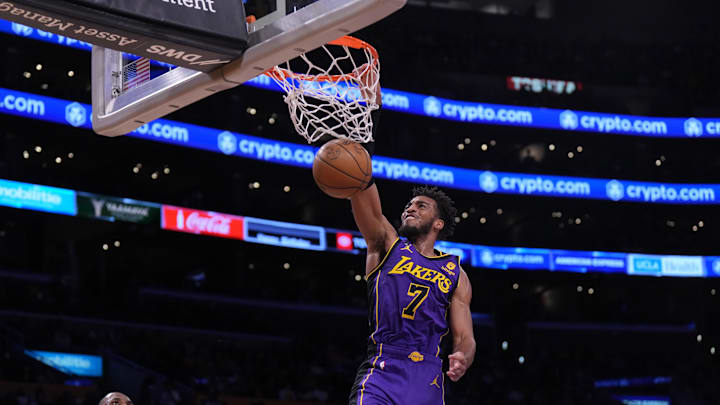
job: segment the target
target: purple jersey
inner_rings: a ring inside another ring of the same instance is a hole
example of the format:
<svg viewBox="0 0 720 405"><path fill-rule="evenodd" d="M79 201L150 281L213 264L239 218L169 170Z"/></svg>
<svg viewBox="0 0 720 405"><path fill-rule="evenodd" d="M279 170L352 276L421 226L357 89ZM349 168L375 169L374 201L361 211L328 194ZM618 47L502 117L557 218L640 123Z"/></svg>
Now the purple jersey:
<svg viewBox="0 0 720 405"><path fill-rule="evenodd" d="M451 299L459 279L459 257L447 254L431 257L427 257L419 253L406 238L398 238L378 265L368 276L368 295L370 306L369 319L372 332L369 338L369 345L383 344L407 348L439 357L441 340L449 333L449 324L447 314Z"/></svg>

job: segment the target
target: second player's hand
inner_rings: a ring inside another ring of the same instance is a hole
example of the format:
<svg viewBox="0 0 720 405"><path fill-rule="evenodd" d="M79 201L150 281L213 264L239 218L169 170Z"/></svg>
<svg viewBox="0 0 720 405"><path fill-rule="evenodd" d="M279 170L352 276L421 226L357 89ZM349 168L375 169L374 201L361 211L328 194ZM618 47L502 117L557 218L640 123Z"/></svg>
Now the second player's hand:
<svg viewBox="0 0 720 405"><path fill-rule="evenodd" d="M464 354L461 352L456 352L448 355L449 361L449 369L446 373L453 382L457 382L465 373L467 369L467 361Z"/></svg>

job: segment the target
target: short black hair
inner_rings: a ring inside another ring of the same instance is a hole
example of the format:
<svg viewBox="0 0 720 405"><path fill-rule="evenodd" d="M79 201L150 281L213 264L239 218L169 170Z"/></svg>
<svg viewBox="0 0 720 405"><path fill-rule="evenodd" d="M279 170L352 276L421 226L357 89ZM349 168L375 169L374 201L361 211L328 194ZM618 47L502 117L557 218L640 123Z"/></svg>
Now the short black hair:
<svg viewBox="0 0 720 405"><path fill-rule="evenodd" d="M422 186L413 188L412 193L412 198L420 196L424 196L432 199L436 202L439 213L439 217L443 220L445 224L442 230L440 231L439 236L445 238L453 235L455 227L455 219L457 212L454 201L443 191L434 186Z"/></svg>

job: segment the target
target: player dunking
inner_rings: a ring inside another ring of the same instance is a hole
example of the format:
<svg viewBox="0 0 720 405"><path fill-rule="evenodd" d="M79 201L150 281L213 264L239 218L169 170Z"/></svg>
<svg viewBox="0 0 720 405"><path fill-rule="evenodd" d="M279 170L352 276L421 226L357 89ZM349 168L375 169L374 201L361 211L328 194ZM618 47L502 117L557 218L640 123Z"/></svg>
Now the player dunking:
<svg viewBox="0 0 720 405"><path fill-rule="evenodd" d="M444 405L444 376L442 371L441 342L448 333L452 331L453 351L449 356L449 368L446 374L453 381L459 381L473 361L475 346L470 308L472 292L468 277L460 265L458 257L435 251L434 246L438 237L452 235L456 210L453 201L442 191L434 187L421 187L413 190L413 196L401 215L402 226L396 231L383 214L377 186L373 184L351 197L352 210L357 225L367 243L366 278L368 285L369 319L372 332L368 340L368 357L359 368L350 396L349 405L402 405ZM377 104L381 104L379 88Z"/></svg>

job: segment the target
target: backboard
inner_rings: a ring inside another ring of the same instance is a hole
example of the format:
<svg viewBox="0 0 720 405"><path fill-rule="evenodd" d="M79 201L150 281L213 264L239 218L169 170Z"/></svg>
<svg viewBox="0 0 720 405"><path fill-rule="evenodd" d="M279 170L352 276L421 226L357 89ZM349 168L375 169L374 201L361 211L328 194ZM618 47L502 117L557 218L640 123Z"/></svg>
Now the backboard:
<svg viewBox="0 0 720 405"><path fill-rule="evenodd" d="M93 127L97 133L108 136L124 135L147 123L215 93L235 87L263 73L272 67L381 20L404 6L407 0L244 0L247 16L253 15L256 19L247 23L249 36L248 47L242 57L231 61L219 61L217 68L208 72L202 72L182 67L164 67L152 62L152 75L145 80L137 80L138 70L144 75L147 63L117 51L95 46L92 53L92 81ZM174 57L181 58L188 56L179 53ZM127 85L128 80L133 80L132 85Z"/></svg>

